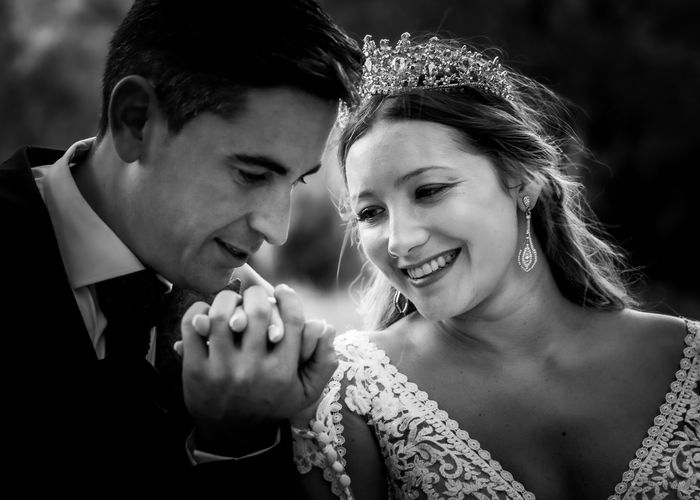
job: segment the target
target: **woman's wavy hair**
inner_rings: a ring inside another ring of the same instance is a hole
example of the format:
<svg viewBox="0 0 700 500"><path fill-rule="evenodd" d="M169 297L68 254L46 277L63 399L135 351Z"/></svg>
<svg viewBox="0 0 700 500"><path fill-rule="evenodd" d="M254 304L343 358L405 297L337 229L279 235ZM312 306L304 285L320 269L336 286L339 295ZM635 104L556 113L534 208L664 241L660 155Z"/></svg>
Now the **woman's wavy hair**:
<svg viewBox="0 0 700 500"><path fill-rule="evenodd" d="M533 230L543 249L557 284L564 296L574 303L599 310L618 310L639 305L630 288L634 272L627 266L625 254L612 242L585 200L583 184L574 175L588 154L570 124L569 104L545 86L508 67L502 66L512 86L511 98L506 99L469 86L451 92L427 88L391 95L377 95L365 100L345 117L339 136L338 153L343 179L346 186L346 160L350 147L379 121L422 120L441 124L453 128L469 148L489 158L496 166L505 190L532 180L543 187L532 212ZM351 293L358 298L367 329L385 328L403 316L393 306L395 290L380 272L367 263L351 287ZM346 188L340 203L341 214L348 223L347 239L359 246L355 217L350 213ZM439 40L447 48L464 45L458 40ZM416 309L410 302L407 313Z"/></svg>

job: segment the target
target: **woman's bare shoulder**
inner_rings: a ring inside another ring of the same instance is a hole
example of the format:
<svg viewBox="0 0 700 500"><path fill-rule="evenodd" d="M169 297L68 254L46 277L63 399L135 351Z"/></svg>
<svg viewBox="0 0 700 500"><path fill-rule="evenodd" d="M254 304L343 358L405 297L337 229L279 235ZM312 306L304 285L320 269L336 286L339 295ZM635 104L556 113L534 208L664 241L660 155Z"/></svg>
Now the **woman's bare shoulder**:
<svg viewBox="0 0 700 500"><path fill-rule="evenodd" d="M417 314L413 314L401 319L384 329L366 332L368 339L392 359L396 354L405 352L407 348L412 345L413 333L426 321Z"/></svg>
<svg viewBox="0 0 700 500"><path fill-rule="evenodd" d="M627 309L615 314L605 315L603 320L597 324L599 337L605 337L625 350L642 359L656 359L660 361L666 359L670 362L679 359L685 345L685 340L689 332L688 322L683 318L664 314Z"/></svg>
<svg viewBox="0 0 700 500"><path fill-rule="evenodd" d="M665 343L672 345L676 343L679 339L683 339L688 333L688 327L687 322L684 318L652 312L648 312L628 309L624 311L612 322L611 327L616 329L631 336L640 336L646 338L650 341L661 346Z"/></svg>

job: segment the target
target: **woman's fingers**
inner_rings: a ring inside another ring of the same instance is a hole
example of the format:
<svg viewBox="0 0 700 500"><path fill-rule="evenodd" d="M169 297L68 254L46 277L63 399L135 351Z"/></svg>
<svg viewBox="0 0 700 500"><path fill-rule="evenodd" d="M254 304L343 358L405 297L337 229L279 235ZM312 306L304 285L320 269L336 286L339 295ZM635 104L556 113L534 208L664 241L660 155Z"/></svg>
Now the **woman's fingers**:
<svg viewBox="0 0 700 500"><path fill-rule="evenodd" d="M199 315L207 315L210 308L210 306L204 302L199 301L192 304L187 310L183 316L181 323L182 340L174 346L177 351L179 348L179 354L184 357L183 364L198 362L207 357L208 351L206 343L207 341L195 328L193 319ZM188 356L183 356L186 350Z"/></svg>
<svg viewBox="0 0 700 500"><path fill-rule="evenodd" d="M319 319L311 319L306 321L302 334L300 353L300 363L304 363L310 359L317 347L319 338L326 332L329 326L325 320Z"/></svg>

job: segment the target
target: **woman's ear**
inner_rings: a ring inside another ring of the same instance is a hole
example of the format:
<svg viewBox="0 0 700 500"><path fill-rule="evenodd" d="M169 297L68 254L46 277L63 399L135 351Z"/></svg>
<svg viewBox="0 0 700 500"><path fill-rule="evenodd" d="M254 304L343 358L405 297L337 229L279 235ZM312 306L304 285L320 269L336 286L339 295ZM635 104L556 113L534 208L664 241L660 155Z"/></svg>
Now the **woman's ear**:
<svg viewBox="0 0 700 500"><path fill-rule="evenodd" d="M542 184L534 180L523 183L518 189L517 196L517 202L519 209L524 212L528 209L532 210L536 204L542 190ZM527 196L527 204L525 202Z"/></svg>
<svg viewBox="0 0 700 500"><path fill-rule="evenodd" d="M147 79L137 75L130 75L123 78L117 83L112 91L108 110L109 130L112 136L116 151L121 160L126 163L132 163L140 158L144 149L147 125L152 121L158 110L157 99L153 87Z"/></svg>

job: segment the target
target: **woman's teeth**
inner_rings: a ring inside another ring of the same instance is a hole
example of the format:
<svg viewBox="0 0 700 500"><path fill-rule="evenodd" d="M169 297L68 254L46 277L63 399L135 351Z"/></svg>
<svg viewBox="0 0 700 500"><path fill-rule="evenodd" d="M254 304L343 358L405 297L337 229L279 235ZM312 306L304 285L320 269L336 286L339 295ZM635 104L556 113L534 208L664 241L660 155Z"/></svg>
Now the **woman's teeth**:
<svg viewBox="0 0 700 500"><path fill-rule="evenodd" d="M411 279L416 279L423 278L448 265L453 261L457 254L457 250L443 255L423 264L412 268L407 268L405 271Z"/></svg>

